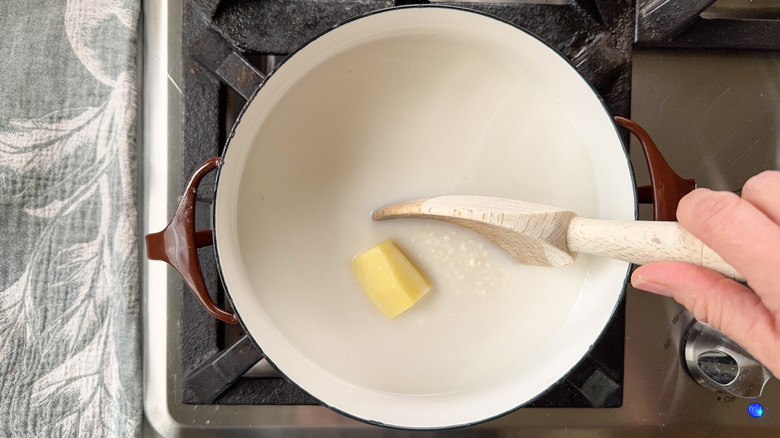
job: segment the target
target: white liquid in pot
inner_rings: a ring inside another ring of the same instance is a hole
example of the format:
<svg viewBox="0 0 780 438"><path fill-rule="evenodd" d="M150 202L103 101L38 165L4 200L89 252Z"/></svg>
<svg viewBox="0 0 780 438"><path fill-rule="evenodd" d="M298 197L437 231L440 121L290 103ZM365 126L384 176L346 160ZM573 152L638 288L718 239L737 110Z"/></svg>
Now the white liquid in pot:
<svg viewBox="0 0 780 438"><path fill-rule="evenodd" d="M483 385L529 366L538 366L533 353L559 329L582 290L592 259L583 255L570 267L558 269L519 266L488 241L458 227L427 221L371 221L369 214L375 208L398 200L444 194L475 194L515 198L573 209L583 216L599 217L596 182L586 138L567 122L567 108L561 106L555 90L530 85L529 79L547 73L534 70L528 59L506 59L480 45L447 43L440 35L391 41L377 41L348 50L314 68L288 91L257 127L256 141L246 157L236 206L236 235L245 272L257 302L278 331L303 357L340 379L368 389L393 393L420 394L447 393ZM386 319L361 291L349 268L353 256L391 237L423 273L433 287L430 295L395 320ZM262 333L255 333L256 341L263 346Z"/></svg>

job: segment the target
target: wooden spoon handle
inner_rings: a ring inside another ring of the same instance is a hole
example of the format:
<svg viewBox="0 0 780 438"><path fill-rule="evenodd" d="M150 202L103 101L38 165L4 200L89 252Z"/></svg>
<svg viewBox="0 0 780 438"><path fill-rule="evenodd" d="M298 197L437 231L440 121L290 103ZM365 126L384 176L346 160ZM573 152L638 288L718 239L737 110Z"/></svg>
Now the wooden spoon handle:
<svg viewBox="0 0 780 438"><path fill-rule="evenodd" d="M666 261L679 261L691 263L712 269L738 281L745 282L744 278L730 265L711 249L680 226L677 222L600 220L575 217L570 222L567 235L567 247L571 251L603 256L641 265L653 262Z"/></svg>

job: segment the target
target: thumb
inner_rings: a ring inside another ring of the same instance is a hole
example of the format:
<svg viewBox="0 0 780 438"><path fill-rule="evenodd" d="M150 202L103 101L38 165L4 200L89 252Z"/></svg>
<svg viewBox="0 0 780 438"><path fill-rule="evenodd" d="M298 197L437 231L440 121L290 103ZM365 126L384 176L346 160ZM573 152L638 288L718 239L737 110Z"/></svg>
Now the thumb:
<svg viewBox="0 0 780 438"><path fill-rule="evenodd" d="M637 268L631 276L632 285L636 288L671 297L690 311L696 319L714 327L744 347L774 373L780 375L780 353L776 351L780 341L780 329L774 315L754 292L746 286L729 279L714 271L691 264L676 262L651 263Z"/></svg>

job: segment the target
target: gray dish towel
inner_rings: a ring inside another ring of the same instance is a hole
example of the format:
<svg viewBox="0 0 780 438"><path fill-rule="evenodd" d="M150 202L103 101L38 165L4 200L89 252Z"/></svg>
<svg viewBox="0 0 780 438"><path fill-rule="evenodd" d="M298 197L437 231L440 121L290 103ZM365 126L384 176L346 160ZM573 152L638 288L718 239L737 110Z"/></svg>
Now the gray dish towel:
<svg viewBox="0 0 780 438"><path fill-rule="evenodd" d="M0 3L0 214L0 437L123 437L140 435L142 414L136 214L136 164L135 149L137 24L141 0L43 0Z"/></svg>

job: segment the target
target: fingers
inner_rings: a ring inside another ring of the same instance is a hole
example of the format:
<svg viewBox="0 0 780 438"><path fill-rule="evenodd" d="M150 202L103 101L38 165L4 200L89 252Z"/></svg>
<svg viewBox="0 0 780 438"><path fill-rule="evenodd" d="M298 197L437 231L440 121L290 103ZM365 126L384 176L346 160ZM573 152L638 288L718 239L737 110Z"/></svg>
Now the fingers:
<svg viewBox="0 0 780 438"><path fill-rule="evenodd" d="M745 184L742 191L742 199L746 200L762 212L775 223L780 225L780 171L766 171L750 178Z"/></svg>
<svg viewBox="0 0 780 438"><path fill-rule="evenodd" d="M681 225L720 255L747 279L749 288L708 269L686 263L655 263L637 268L632 275L632 283L635 287L671 297L690 310L698 320L709 323L749 350L753 355L776 374L780 372L780 301L780 205L780 172L768 171L751 178L744 186L741 198L729 192L714 192L704 189L695 190L681 200L677 212L678 219Z"/></svg>
<svg viewBox="0 0 780 438"><path fill-rule="evenodd" d="M747 349L760 361L776 373L780 373L780 351L776 348L780 343L780 328L776 327L774 314L765 307L760 298L748 288L708 269L690 264L675 262L650 264L637 268L632 275L632 285L637 288L672 297L694 314L697 320L708 323L728 336Z"/></svg>
<svg viewBox="0 0 780 438"><path fill-rule="evenodd" d="M678 209L678 219L683 227L706 244L733 266L747 279L748 283L763 300L768 308L776 313L780 313L780 288L776 273L780 264L780 227L761 210L750 202L728 192L715 192L704 189L696 189L681 200ZM748 187L749 196L756 191Z"/></svg>
<svg viewBox="0 0 780 438"><path fill-rule="evenodd" d="M639 267L632 273L631 280L634 287L674 298L691 311L698 320L708 323L721 330L735 327L727 327L735 321L753 320L755 310L761 306L761 301L750 289L738 283L734 282L711 270L690 264L675 262L663 262L650 264Z"/></svg>

